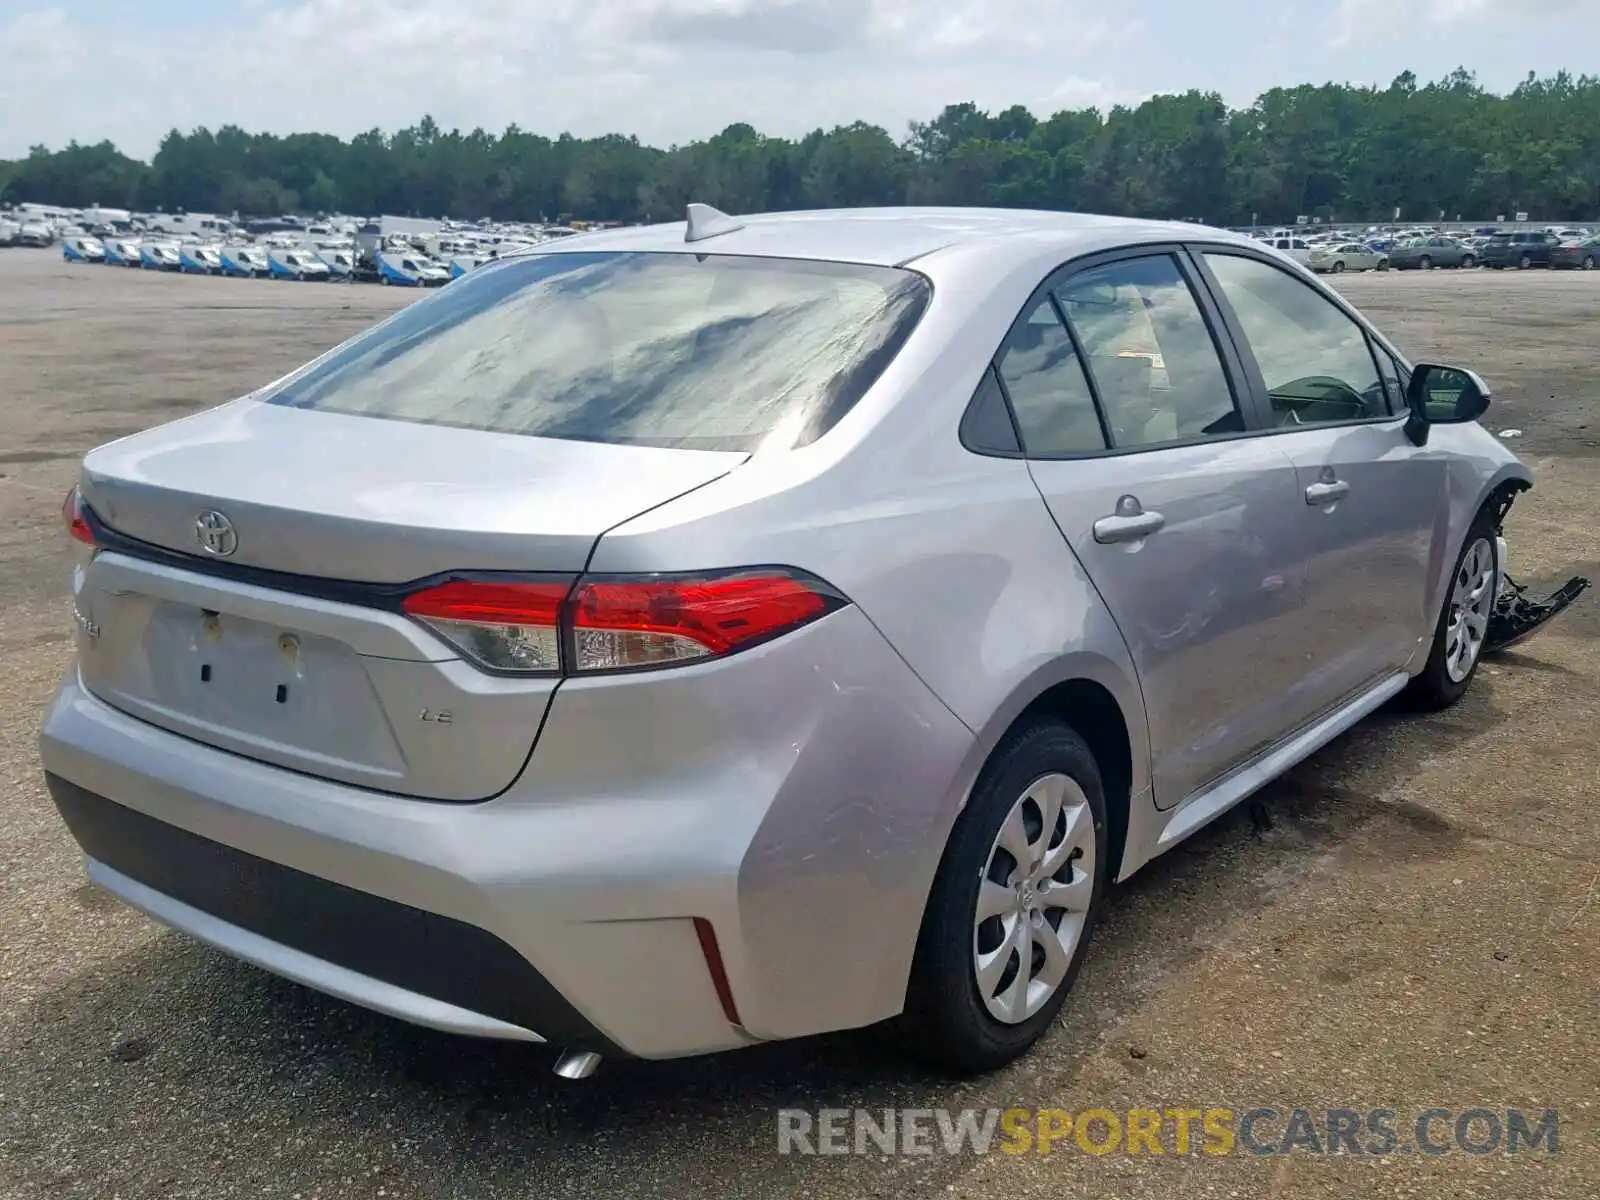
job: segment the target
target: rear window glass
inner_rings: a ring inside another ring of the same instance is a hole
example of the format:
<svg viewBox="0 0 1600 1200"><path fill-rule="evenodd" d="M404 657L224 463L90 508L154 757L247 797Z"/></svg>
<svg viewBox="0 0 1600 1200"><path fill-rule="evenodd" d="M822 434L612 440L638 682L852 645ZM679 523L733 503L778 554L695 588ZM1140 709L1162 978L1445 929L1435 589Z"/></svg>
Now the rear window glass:
<svg viewBox="0 0 1600 1200"><path fill-rule="evenodd" d="M905 342L925 308L932 289L923 276L898 268L810 261L676 253L591 253L520 256L463 277L289 379L266 399L293 407L552 438L698 449L746 451L802 445L823 434L863 395Z"/></svg>

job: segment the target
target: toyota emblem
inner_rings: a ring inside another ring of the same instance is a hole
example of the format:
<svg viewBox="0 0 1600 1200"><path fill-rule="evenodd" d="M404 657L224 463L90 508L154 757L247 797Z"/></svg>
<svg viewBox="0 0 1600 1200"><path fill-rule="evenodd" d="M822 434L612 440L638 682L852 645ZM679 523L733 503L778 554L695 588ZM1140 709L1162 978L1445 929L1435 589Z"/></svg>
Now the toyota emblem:
<svg viewBox="0 0 1600 1200"><path fill-rule="evenodd" d="M237 532L230 519L220 511L208 510L199 514L195 521L195 533L202 549L208 554L220 557L230 556L236 551L238 544Z"/></svg>

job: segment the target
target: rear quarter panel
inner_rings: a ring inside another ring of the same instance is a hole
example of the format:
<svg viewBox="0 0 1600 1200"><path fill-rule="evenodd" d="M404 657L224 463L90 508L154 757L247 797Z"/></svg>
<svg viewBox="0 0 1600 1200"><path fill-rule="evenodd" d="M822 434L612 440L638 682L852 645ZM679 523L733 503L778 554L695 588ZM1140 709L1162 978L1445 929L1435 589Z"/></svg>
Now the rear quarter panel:
<svg viewBox="0 0 1600 1200"><path fill-rule="evenodd" d="M874 794L851 815L855 859L895 889L881 892L872 934L805 928L833 911L824 893L806 896L807 880L828 878L807 865L808 856L841 845L839 828L823 823L828 799L792 792L778 797L764 824L782 838L757 835L741 869L740 894L750 902L787 876L785 919L800 925L794 944L827 947L814 969L827 974L829 955L880 952L894 974L883 993L903 997L907 960L882 948L915 946L927 894L954 820L990 752L1022 710L1051 685L1071 679L1093 679L1115 696L1131 733L1135 802L1147 792L1149 757L1137 677L1117 627L1053 522L1022 460L978 456L961 447L957 433L960 417L997 345L1031 290L1055 263L1031 259L1011 270L977 273L963 296L959 269L936 280L936 297L917 332L868 397L822 440L797 450L756 458L712 484L624 523L601 537L589 568L596 572L677 571L779 563L811 571L841 590L924 685L972 734L968 750L945 788L909 787L879 771ZM908 828L921 830L914 845L895 833Z"/></svg>

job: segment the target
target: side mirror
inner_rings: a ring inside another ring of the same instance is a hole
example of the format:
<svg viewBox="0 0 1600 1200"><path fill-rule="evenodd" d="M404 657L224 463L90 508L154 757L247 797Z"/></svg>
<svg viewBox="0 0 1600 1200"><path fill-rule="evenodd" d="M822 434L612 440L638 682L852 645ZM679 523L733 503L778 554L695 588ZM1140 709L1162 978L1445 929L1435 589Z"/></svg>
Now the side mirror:
<svg viewBox="0 0 1600 1200"><path fill-rule="evenodd" d="M1407 391L1409 416L1404 430L1414 445L1421 446L1427 444L1429 428L1435 424L1459 424L1477 421L1489 407L1491 390L1481 377L1467 369L1434 364L1419 364L1413 369Z"/></svg>

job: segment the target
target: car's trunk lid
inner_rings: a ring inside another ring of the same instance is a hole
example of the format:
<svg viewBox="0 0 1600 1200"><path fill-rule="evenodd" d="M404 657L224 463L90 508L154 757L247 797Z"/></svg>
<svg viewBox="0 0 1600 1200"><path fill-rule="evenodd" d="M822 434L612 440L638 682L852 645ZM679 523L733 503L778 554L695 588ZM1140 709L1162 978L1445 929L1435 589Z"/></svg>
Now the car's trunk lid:
<svg viewBox="0 0 1600 1200"><path fill-rule="evenodd" d="M98 448L85 458L82 475L83 498L105 523L123 535L182 553L207 558L195 522L207 510L224 514L238 539L227 563L334 579L403 583L449 570L581 571L599 534L625 520L717 478L744 460L744 454L585 442L476 431L241 401Z"/></svg>
<svg viewBox="0 0 1600 1200"><path fill-rule="evenodd" d="M728 472L744 455L610 445L486 433L240 402L103 447L87 456L82 474L82 498L115 537L80 575L75 591L81 676L89 690L119 709L196 741L311 774L409 795L468 801L492 795L512 783L531 749L557 680L486 675L382 599L398 584L457 570L579 574L604 530ZM200 514L222 513L237 541L226 554L206 553Z"/></svg>

